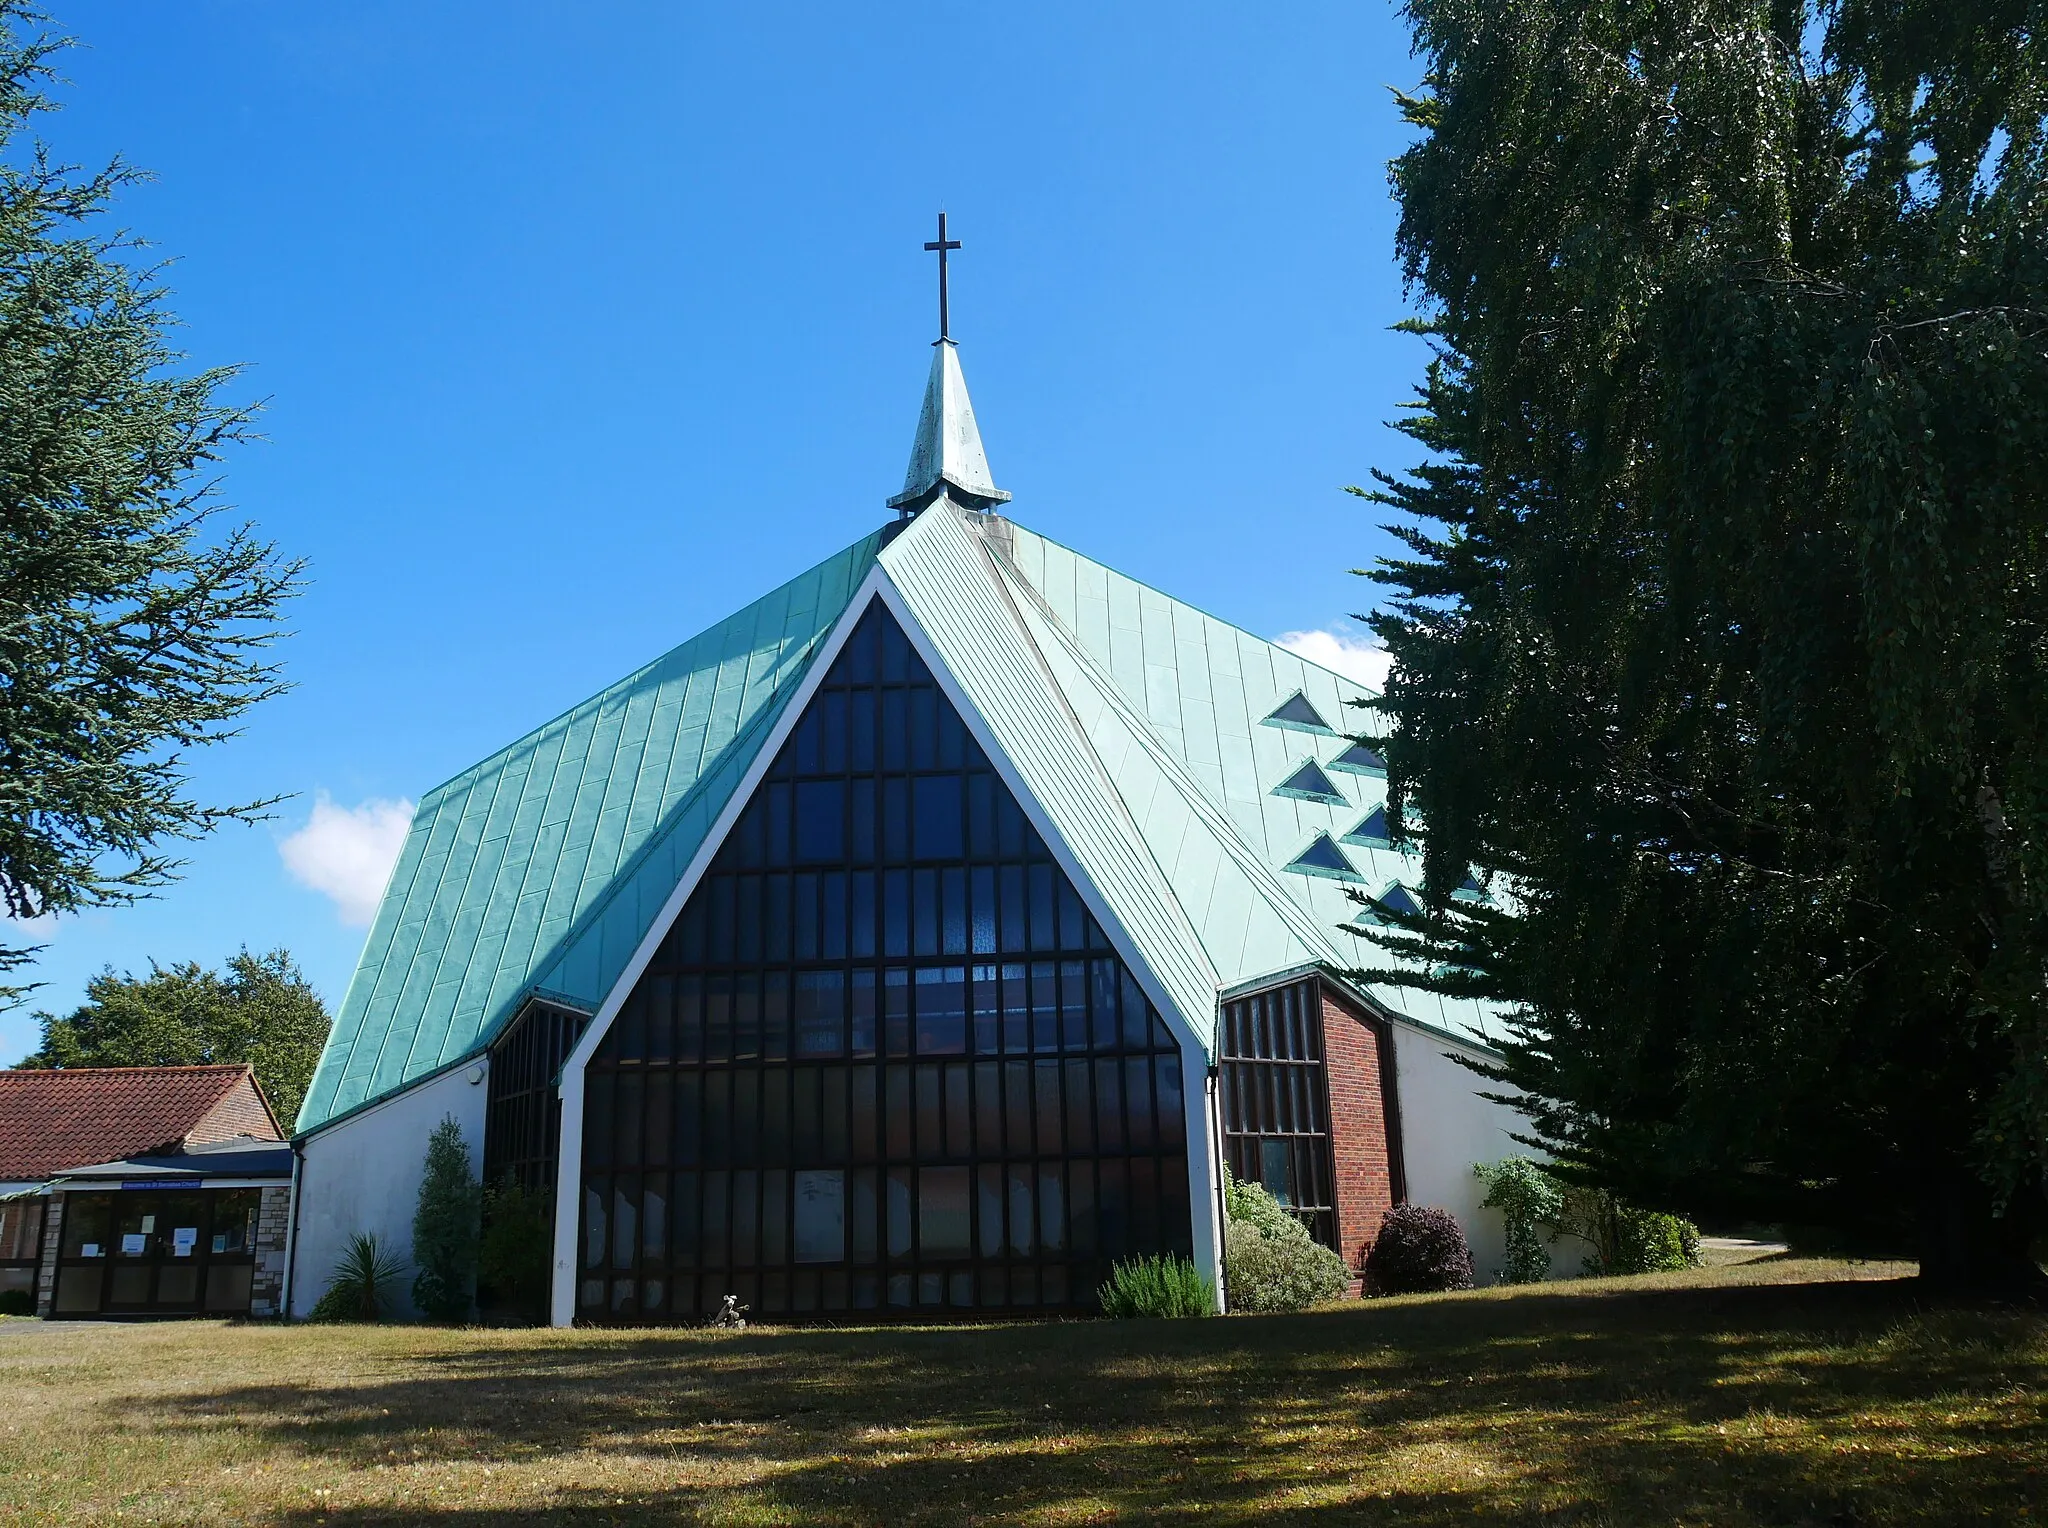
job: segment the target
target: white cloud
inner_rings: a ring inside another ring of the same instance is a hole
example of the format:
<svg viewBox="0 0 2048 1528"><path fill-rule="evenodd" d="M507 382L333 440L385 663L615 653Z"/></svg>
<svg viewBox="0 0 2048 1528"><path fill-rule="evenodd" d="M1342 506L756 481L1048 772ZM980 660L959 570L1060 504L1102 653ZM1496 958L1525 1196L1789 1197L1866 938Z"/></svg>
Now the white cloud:
<svg viewBox="0 0 2048 1528"><path fill-rule="evenodd" d="M1346 632L1317 629L1284 633L1273 639L1277 645L1353 680L1376 693L1384 689L1391 664L1391 655L1375 638Z"/></svg>
<svg viewBox="0 0 2048 1528"><path fill-rule="evenodd" d="M369 799L352 808L338 807L321 791L304 826L281 841L278 849L291 876L302 884L331 898L344 925L366 928L373 919L387 880L404 844L416 805L408 800Z"/></svg>

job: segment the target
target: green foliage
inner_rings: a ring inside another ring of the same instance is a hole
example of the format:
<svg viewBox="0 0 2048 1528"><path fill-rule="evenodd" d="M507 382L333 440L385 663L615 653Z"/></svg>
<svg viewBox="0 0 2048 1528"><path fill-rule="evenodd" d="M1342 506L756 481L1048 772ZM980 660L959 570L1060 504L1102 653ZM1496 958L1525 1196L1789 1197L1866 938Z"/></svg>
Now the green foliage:
<svg viewBox="0 0 2048 1528"><path fill-rule="evenodd" d="M1258 1184L1240 1182L1225 1168L1225 1283L1232 1312L1270 1312L1299 1310L1316 1303L1341 1297L1349 1286L1350 1274L1341 1257L1314 1241L1302 1224Z"/></svg>
<svg viewBox="0 0 2048 1528"><path fill-rule="evenodd" d="M86 1002L64 1017L39 1011L41 1046L18 1065L31 1068L249 1063L283 1128L290 1130L331 1026L325 1005L284 949L254 956L244 948L219 973L192 963L152 968L148 976L117 975L109 968L87 982Z"/></svg>
<svg viewBox="0 0 2048 1528"><path fill-rule="evenodd" d="M546 1194L531 1190L509 1173L485 1189L482 1213L482 1231L478 1253L479 1301L525 1320L539 1321L545 1318L551 1248L550 1200Z"/></svg>
<svg viewBox="0 0 2048 1528"><path fill-rule="evenodd" d="M1583 1271L1590 1276L1634 1274L1673 1271L1699 1266L1703 1262L1699 1230L1690 1221L1668 1213L1644 1210L1628 1205L1606 1190L1575 1186L1565 1192L1555 1220L1558 1234L1574 1236L1589 1244L1590 1250L1582 1260Z"/></svg>
<svg viewBox="0 0 2048 1528"><path fill-rule="evenodd" d="M208 535L217 506L214 462L249 429L250 411L216 401L233 369L182 371L156 270L137 263L138 241L104 221L113 197L140 176L121 162L89 173L51 161L29 125L50 106L51 58L66 42L29 33L39 19L25 0L0 0L0 594L0 910L15 920L131 902L172 879L180 863L164 847L258 815L267 802L207 806L188 794L188 751L233 736L233 720L283 686L263 653L300 573L245 527ZM34 951L0 948L0 973L21 967ZM0 1000L17 999L22 988L0 988Z"/></svg>
<svg viewBox="0 0 2048 1528"><path fill-rule="evenodd" d="M373 1232L354 1235L332 1273L328 1287L311 1312L311 1320L380 1322L389 1316L396 1299L395 1286L405 1267L401 1258L381 1247Z"/></svg>
<svg viewBox="0 0 2048 1528"><path fill-rule="evenodd" d="M1426 917L1379 933L1405 960L1371 977L1499 1001L1519 1016L1494 1080L1531 1101L1536 1136L1562 1164L1641 1203L1886 1234L1917 1223L1924 1270L1937 1278L2022 1277L2048 1159L2048 187L2048 34L2020 7L1925 0L1614 5L1610 0L1407 0L1426 84L1402 105L1418 139L1394 164L1401 254L1435 357L1407 430L1424 463L1368 495L1397 510L1408 553L1374 572L1392 598L1373 623L1395 660L1379 715L1396 831L1425 822ZM1474 865L1496 878L1492 905L1449 899Z"/></svg>
<svg viewBox="0 0 2048 1528"><path fill-rule="evenodd" d="M481 1191L459 1123L446 1115L429 1137L413 1228L413 1260L418 1270L412 1286L414 1304L427 1316L445 1322L462 1322L471 1314L478 1263L480 1239Z"/></svg>
<svg viewBox="0 0 2048 1528"><path fill-rule="evenodd" d="M1365 1261L1365 1292L1372 1297L1469 1289L1473 1284L1473 1265L1468 1243L1456 1216L1439 1206L1395 1205L1384 1218Z"/></svg>
<svg viewBox="0 0 2048 1528"><path fill-rule="evenodd" d="M1499 1275L1502 1282L1513 1284L1541 1282L1549 1275L1550 1259L1542 1228L1557 1221L1564 1204L1564 1187L1535 1161L1518 1156L1475 1166L1474 1173L1487 1187L1481 1206L1501 1211L1505 1228L1506 1262Z"/></svg>
<svg viewBox="0 0 2048 1528"><path fill-rule="evenodd" d="M17 1289L0 1291L0 1316L34 1316L36 1312L36 1298L33 1291Z"/></svg>
<svg viewBox="0 0 2048 1528"><path fill-rule="evenodd" d="M1110 1278L1102 1284L1097 1295L1104 1314L1114 1318L1156 1317L1161 1318L1203 1317L1215 1314L1215 1289L1189 1259L1170 1256L1154 1256L1113 1263Z"/></svg>

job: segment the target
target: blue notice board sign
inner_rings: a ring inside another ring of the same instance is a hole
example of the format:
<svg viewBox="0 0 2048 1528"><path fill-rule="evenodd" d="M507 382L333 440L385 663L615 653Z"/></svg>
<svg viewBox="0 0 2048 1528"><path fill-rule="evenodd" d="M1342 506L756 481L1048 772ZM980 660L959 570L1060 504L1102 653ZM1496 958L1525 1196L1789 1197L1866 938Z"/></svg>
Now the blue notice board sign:
<svg viewBox="0 0 2048 1528"><path fill-rule="evenodd" d="M189 1178L170 1178L168 1179L125 1179L120 1182L120 1188L125 1191L146 1190L166 1190L186 1188L191 1186L198 1180Z"/></svg>

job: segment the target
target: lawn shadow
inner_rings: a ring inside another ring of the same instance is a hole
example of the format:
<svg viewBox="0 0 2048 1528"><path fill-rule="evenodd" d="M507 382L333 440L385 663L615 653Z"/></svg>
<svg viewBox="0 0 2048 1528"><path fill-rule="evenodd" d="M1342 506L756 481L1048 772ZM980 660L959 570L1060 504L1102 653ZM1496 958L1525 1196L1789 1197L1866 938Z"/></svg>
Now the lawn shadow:
<svg viewBox="0 0 2048 1528"><path fill-rule="evenodd" d="M1807 1522L1838 1525L2021 1516L2036 1509L2044 1426L2038 1316L1982 1307L1932 1307L1912 1284L1853 1282L1587 1292L1547 1288L1513 1296L1362 1305L1302 1315L1205 1321L599 1334L454 1334L393 1372L337 1376L305 1386L227 1386L167 1401L116 1402L120 1426L171 1431L234 1424L276 1446L361 1471L397 1465L484 1463L544 1471L571 1457L622 1466L633 1490L558 1485L547 1508L308 1512L305 1521L506 1524L563 1515L682 1522L743 1502L752 1521L893 1523L1185 1517L1196 1504L1212 1522Z"/></svg>

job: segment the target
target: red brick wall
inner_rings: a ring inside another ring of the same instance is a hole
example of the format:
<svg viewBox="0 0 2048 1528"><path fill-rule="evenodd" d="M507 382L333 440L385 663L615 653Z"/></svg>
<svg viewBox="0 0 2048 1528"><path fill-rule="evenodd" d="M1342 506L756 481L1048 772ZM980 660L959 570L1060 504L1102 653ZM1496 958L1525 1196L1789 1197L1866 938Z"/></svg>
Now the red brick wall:
<svg viewBox="0 0 2048 1528"><path fill-rule="evenodd" d="M1348 1264L1357 1272L1385 1213L1394 1204L1395 1177L1390 1158L1388 1113L1383 1096L1380 1035L1326 990L1322 1000L1331 1123L1331 1136L1338 1242Z"/></svg>
<svg viewBox="0 0 2048 1528"><path fill-rule="evenodd" d="M194 1126L184 1140L188 1147L246 1137L274 1140L283 1138L252 1077L246 1074Z"/></svg>

